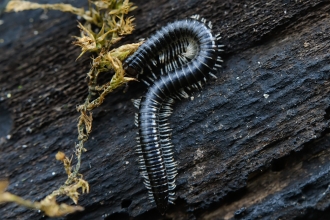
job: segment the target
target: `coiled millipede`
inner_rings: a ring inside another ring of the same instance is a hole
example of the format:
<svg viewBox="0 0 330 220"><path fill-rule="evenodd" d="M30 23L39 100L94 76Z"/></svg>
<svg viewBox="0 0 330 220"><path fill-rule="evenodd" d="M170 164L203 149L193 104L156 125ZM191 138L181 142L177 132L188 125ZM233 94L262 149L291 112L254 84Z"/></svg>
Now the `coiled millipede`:
<svg viewBox="0 0 330 220"><path fill-rule="evenodd" d="M211 76L216 78L214 74L220 66L222 61L219 54L223 45L220 45L216 42L220 39L219 34L214 36L211 31L212 27L211 22L207 23L205 19L198 16L200 15L195 15L190 18L167 24L148 39L145 43L141 45L137 51L124 62L124 69L130 75L135 75L148 86L148 90L142 98L134 101L134 104L140 111L136 114L135 123L138 127L137 148L139 159L140 172L144 180L144 183L149 192L149 198L156 203L157 207L163 215L166 211L169 203L174 203L175 176L177 175L176 163L173 157L173 146L170 141L171 131L169 127L168 118L172 112L173 99L187 98L189 93L197 89L202 88L202 82Z"/></svg>

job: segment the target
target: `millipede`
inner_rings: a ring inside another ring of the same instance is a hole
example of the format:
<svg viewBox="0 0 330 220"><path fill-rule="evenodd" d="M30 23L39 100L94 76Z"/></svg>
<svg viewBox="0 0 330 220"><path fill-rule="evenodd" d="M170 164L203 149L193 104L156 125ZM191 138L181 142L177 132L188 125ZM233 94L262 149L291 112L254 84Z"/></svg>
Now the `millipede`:
<svg viewBox="0 0 330 220"><path fill-rule="evenodd" d="M169 125L168 118L171 114L174 101L183 98L188 98L191 92L201 89L203 84L209 76L216 78L214 74L221 65L222 61L219 54L223 45L217 44L220 38L220 34L212 35L212 24L198 15L195 15L190 18L173 22L168 24L160 29L143 44L138 49L134 54L125 60L124 64L124 68L127 74L136 76L140 80L144 82L148 87L146 94L140 99L134 100L133 103L139 110L135 118L135 123L138 127L137 148L137 152L139 159L140 173L144 180L144 184L148 190L150 200L155 202L159 211L164 214L168 207L169 203L174 203L175 176L177 175L177 164L174 160L173 153L173 146L171 142L171 130Z"/></svg>

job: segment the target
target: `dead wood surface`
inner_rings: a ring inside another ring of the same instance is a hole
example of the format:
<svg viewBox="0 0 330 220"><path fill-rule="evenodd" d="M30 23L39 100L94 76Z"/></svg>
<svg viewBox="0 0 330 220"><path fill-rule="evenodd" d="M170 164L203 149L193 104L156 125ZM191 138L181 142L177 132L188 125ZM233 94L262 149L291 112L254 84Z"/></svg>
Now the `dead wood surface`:
<svg viewBox="0 0 330 220"><path fill-rule="evenodd" d="M121 91L109 95L105 103L94 112L93 130L86 147L88 151L83 154L81 172L90 184L91 192L80 197L79 204L85 207L85 211L61 219L287 219L328 219L330 215L330 135L329 131L330 107L330 1L260 1L170 0L148 1L136 0L137 10L132 13L136 18L136 31L122 42L131 43L148 36L166 23L195 14L199 14L211 21L216 32L220 32L225 49L223 54L224 66L217 74L218 79L209 81L202 91L193 94L193 98L176 103L174 112L170 119L173 130L173 141L178 168L176 195L176 204L170 207L166 216L161 216L152 204L148 202L146 190L139 175L134 149L136 128L133 123L135 110L130 100L144 94L145 86L132 82L126 94ZM89 55L75 62L80 52L78 47L72 45L72 35L78 35L76 16L49 11L46 19L42 10L3 14L0 18L4 22L0 27L0 39L4 39L0 49L0 177L10 179L9 191L30 200L40 200L61 185L66 179L62 164L56 161L54 156L60 150L69 155L73 153L77 135L76 125L78 116L75 106L84 102L87 92L86 73L90 67ZM41 213L10 204L0 205L0 214L3 219L48 219ZM62 198L61 202L72 203L68 198ZM11 140L4 138L10 133Z"/></svg>

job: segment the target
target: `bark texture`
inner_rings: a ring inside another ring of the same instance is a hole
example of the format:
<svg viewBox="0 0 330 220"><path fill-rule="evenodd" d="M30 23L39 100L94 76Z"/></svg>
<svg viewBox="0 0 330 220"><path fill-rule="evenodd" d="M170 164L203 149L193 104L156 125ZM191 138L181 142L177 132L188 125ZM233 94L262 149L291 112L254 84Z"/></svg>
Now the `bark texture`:
<svg viewBox="0 0 330 220"><path fill-rule="evenodd" d="M220 32L225 49L223 55L224 65L217 75L218 79L209 81L202 91L194 93L191 99L178 102L170 119L173 130L172 141L175 146L175 157L178 162L176 205L172 205L165 216L160 215L153 204L149 203L146 190L139 175L134 149L135 145L134 108L130 100L141 96L145 91L145 86L132 82L126 94L121 91L109 95L105 103L94 112L93 131L85 147L89 150L83 154L81 172L90 184L91 192L80 197L79 204L85 207L85 211L61 219L273 219L328 219L330 215L330 131L329 127L330 111L330 1L311 0L307 1L264 1L166 0L150 1L136 0L137 10L132 13L136 19L136 31L122 43L131 43L148 36L166 23L195 14L199 14L211 21L216 32ZM53 158L59 149L69 154L73 153L77 135L76 125L78 116L75 106L84 102L87 92L86 74L90 66L88 56L74 62L80 52L78 47L72 45L71 35L79 35L75 16L49 11L46 19L41 10L2 14L3 23L0 27L0 55L0 177L10 179L9 191L32 200L40 200L64 182L66 178L62 165ZM5 219L47 219L43 214L11 204L0 205L0 214ZM5 138L8 134L12 135L10 141ZM70 203L68 198L60 201Z"/></svg>

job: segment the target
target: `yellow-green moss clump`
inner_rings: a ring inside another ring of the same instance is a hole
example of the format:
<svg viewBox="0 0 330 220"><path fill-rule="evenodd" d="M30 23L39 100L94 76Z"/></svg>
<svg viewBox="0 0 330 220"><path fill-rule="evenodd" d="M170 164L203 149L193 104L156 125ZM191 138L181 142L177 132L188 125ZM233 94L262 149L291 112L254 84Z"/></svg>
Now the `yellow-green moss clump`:
<svg viewBox="0 0 330 220"><path fill-rule="evenodd" d="M53 217L62 216L77 211L83 210L82 206L72 206L64 204L57 204L56 197L60 195L65 195L69 197L77 204L80 195L79 190L83 193L89 193L89 184L79 172L81 161L81 154L85 151L84 144L87 140L92 128L92 115L91 111L102 104L107 94L130 81L135 80L134 78L126 77L122 65L122 61L135 52L142 42L124 45L117 48L111 49L113 45L121 40L123 36L131 34L134 29L133 21L135 19L131 17L126 17L128 13L136 8L129 0L89 0L89 9L77 8L69 4L41 4L17 0L11 0L6 7L6 12L29 10L34 9L57 10L68 12L81 16L85 20L84 24L78 23L81 35L75 37L74 44L81 47L82 52L77 59L87 52L90 52L96 55L92 59L92 66L90 70L87 74L89 80L88 87L89 93L84 103L78 106L77 109L80 114L78 124L78 143L75 147L75 151L77 162L73 168L71 161L64 153L60 152L56 155L56 159L63 162L68 178L65 183L40 202L33 202L29 201L5 191L8 184L6 181L0 181L0 202L15 202L20 205L33 209L41 210L47 215ZM103 85L97 85L98 78L102 72L108 74L113 71L111 81ZM97 26L99 31L97 33L92 30L92 25Z"/></svg>

